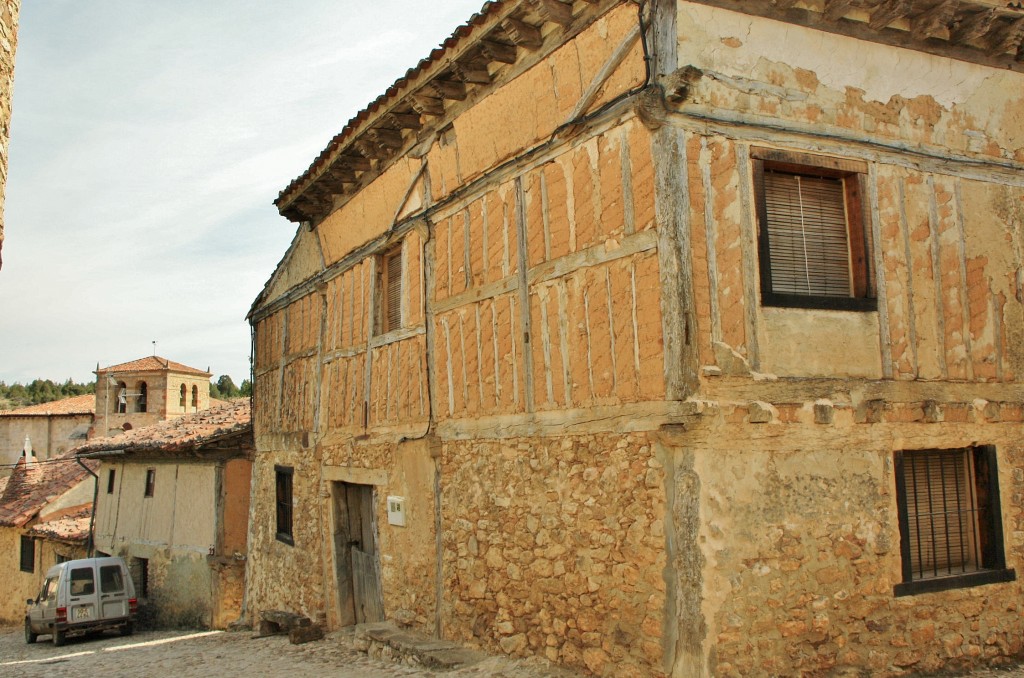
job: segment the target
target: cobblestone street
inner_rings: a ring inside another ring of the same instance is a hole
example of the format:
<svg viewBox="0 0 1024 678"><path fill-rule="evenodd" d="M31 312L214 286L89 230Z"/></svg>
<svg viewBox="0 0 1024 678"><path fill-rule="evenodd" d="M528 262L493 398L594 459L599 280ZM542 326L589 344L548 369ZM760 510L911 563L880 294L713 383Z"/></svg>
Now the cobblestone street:
<svg viewBox="0 0 1024 678"><path fill-rule="evenodd" d="M319 678L326 675L339 678L386 678L444 676L454 678L538 678L573 675L538 662L492 657L462 669L441 673L392 661L374 659L355 649L351 633L337 632L330 634L323 640L300 645L291 645L285 635L255 639L250 632L207 632L165 631L138 633L128 639L110 635L69 639L64 647L54 647L46 636L34 645L26 645L21 629L0 629L0 676L21 678L52 677L56 667L63 675L82 675L115 677L165 675L175 678L207 678L212 675L285 676L292 678ZM981 670L964 675L970 678L1024 678L1024 666Z"/></svg>
<svg viewBox="0 0 1024 678"><path fill-rule="evenodd" d="M62 675L117 676L172 676L176 678L207 678L212 675L287 676L294 678L329 676L343 678L390 678L444 675L454 678L479 678L487 676L502 678L537 678L567 674L547 669L543 664L498 658L488 658L469 667L441 674L391 661L373 659L353 647L351 634L343 632L329 634L324 640L300 645L291 645L286 636L256 638L249 632L203 632L169 631L138 633L129 638L106 635L98 637L69 639L65 647L54 647L46 635L33 645L26 645L21 629L0 629L0 677L52 677L57 666Z"/></svg>

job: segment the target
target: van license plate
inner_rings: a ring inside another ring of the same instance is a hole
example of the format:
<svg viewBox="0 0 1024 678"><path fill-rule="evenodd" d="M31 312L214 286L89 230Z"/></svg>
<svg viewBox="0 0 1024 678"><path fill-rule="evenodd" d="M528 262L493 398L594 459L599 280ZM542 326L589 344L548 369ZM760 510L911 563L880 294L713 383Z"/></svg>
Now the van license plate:
<svg viewBox="0 0 1024 678"><path fill-rule="evenodd" d="M74 609L73 620L78 621L87 620L92 618L92 606L82 606Z"/></svg>

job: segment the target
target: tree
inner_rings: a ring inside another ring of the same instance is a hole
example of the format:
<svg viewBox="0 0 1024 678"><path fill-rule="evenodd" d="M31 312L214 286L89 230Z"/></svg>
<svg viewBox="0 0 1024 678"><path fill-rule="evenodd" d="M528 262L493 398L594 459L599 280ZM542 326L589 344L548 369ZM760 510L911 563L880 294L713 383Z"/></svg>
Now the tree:
<svg viewBox="0 0 1024 678"><path fill-rule="evenodd" d="M239 390L229 375L221 375L218 379L216 384L222 398L234 398L239 396Z"/></svg>
<svg viewBox="0 0 1024 678"><path fill-rule="evenodd" d="M244 379L242 382L239 390L240 396L245 397L252 397L253 392L252 383L250 379Z"/></svg>

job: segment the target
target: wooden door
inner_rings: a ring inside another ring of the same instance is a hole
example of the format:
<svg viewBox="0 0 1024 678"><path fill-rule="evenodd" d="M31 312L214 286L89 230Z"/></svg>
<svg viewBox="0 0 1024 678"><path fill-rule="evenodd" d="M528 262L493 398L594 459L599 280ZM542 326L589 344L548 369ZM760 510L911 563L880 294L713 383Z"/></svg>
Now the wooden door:
<svg viewBox="0 0 1024 678"><path fill-rule="evenodd" d="M333 491L336 529L334 536L335 559L339 592L340 617L342 625L347 625L383 621L383 604L373 505L373 486L345 483L334 483Z"/></svg>

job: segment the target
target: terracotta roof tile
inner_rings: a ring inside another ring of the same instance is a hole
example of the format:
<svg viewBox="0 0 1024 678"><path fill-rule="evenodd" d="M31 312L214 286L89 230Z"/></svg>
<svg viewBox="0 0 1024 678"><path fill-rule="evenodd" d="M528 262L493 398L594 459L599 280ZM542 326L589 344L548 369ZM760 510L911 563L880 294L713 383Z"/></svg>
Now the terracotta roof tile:
<svg viewBox="0 0 1024 678"><path fill-rule="evenodd" d="M24 457L19 460L7 482L0 499L0 526L15 527L22 527L33 519L48 502L62 495L88 476L87 472L78 462L73 453L69 452L59 457L43 461L34 461L27 466ZM85 461L87 465L94 470L99 466L97 461Z"/></svg>
<svg viewBox="0 0 1024 678"><path fill-rule="evenodd" d="M95 394L86 394L49 402L37 404L0 412L0 416L30 416L75 415L95 414Z"/></svg>
<svg viewBox="0 0 1024 678"><path fill-rule="evenodd" d="M118 451L125 454L148 451L173 452L195 449L230 435L248 436L248 444L251 448L250 399L236 399L218 406L152 425L131 430L114 437L95 439L76 448L74 452L80 455L93 455L102 456L101 452Z"/></svg>
<svg viewBox="0 0 1024 678"><path fill-rule="evenodd" d="M112 372L147 372L168 370L174 372L191 374L209 377L212 373L195 368L157 356L149 356L139 359L98 369L97 374Z"/></svg>
<svg viewBox="0 0 1024 678"><path fill-rule="evenodd" d="M78 507L74 510L37 524L29 530L31 534L62 541L83 542L87 540L89 533L89 528L92 512L92 503Z"/></svg>

